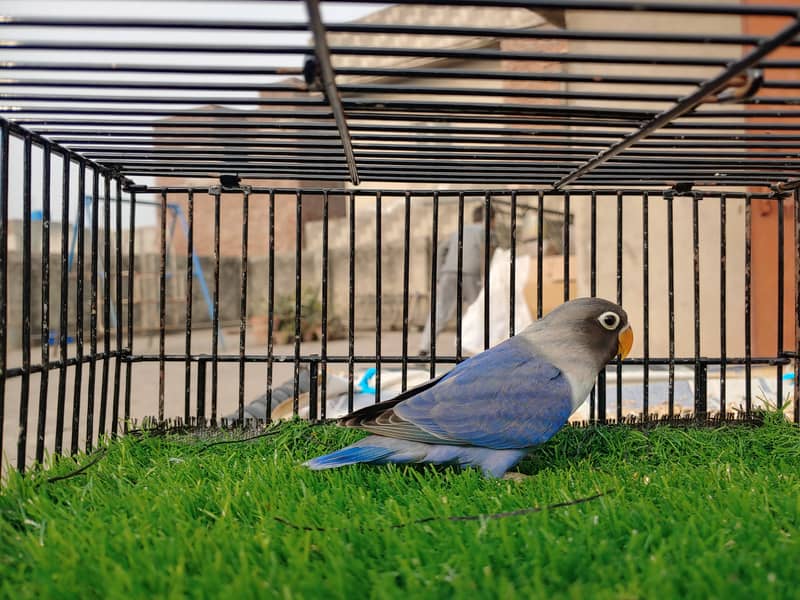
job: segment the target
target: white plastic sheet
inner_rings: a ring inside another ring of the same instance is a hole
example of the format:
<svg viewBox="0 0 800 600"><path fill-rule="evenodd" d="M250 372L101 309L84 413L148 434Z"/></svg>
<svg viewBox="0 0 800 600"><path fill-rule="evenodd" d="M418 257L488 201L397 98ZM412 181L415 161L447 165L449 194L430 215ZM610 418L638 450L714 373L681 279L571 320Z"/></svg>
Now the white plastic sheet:
<svg viewBox="0 0 800 600"><path fill-rule="evenodd" d="M490 319L489 336L490 346L493 346L509 337L510 281L510 250L497 248L492 257L489 271L490 305ZM482 289L475 301L465 311L462 321L462 347L465 354L475 354L484 350L484 289ZM529 275L530 256L525 255L516 257L515 268L515 331L519 331L531 323L533 319L526 302L523 291Z"/></svg>

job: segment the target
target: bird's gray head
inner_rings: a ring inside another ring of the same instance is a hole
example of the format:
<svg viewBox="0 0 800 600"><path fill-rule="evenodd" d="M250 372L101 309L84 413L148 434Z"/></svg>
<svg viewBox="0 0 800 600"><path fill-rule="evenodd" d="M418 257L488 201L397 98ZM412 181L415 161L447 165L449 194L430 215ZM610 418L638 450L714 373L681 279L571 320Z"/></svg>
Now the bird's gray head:
<svg viewBox="0 0 800 600"><path fill-rule="evenodd" d="M544 330L573 340L578 339L583 349L590 351L592 355L602 359L602 365L608 362L618 353L624 358L630 351L633 341L633 334L629 324L627 314L619 305L600 298L579 298L564 303L546 315L540 322L540 331Z"/></svg>

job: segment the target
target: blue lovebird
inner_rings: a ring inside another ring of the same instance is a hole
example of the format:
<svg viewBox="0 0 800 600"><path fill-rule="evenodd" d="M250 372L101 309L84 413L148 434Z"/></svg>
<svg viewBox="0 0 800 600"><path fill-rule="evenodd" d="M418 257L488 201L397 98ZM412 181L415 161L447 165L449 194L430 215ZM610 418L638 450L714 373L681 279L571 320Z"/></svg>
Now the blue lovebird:
<svg viewBox="0 0 800 600"><path fill-rule="evenodd" d="M340 419L339 425L365 430L373 434L343 449L310 460L303 464L314 471L359 463L376 465L414 463L450 464L477 467L488 477L501 477L535 447L551 438L586 399L600 370L616 355L627 356L633 343L633 335L625 311L618 305L599 298L580 298L563 304L513 337L462 362L445 375L409 390L390 400L354 412Z"/></svg>

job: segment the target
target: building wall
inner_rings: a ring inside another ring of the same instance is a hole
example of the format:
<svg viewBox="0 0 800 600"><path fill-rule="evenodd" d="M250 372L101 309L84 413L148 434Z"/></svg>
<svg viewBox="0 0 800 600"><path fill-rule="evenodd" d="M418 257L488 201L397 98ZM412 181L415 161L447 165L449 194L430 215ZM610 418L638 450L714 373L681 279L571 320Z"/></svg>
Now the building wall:
<svg viewBox="0 0 800 600"><path fill-rule="evenodd" d="M777 348L778 274L778 217L779 209L776 203L771 201L754 201L752 215L752 258L753 262L752 277L753 310L752 329L754 353L758 355L774 355ZM784 203L784 288L783 292L784 308L783 350L794 350L798 335L795 308L795 278L794 249L799 242L795 239L793 204L790 197ZM777 17L747 17L743 19L743 33L754 35L770 35L789 24L788 19ZM800 81L800 71L794 69L768 70L764 73L767 79ZM770 56L774 59L797 60L800 56L800 47L782 47ZM769 89L769 96L792 95L793 90ZM787 0L781 4L800 6L800 0ZM793 121L787 118L768 118L770 122ZM747 0L746 4L768 4L761 1ZM766 120L749 116L748 121L756 122Z"/></svg>
<svg viewBox="0 0 800 600"><path fill-rule="evenodd" d="M220 217L220 256L241 256L242 242L243 197L241 193L221 194ZM248 205L248 254L254 257L267 256L269 247L269 193L251 193ZM193 197L194 209L194 251L201 256L212 256L214 249L214 197L207 193L195 193ZM275 252L289 252L294 250L296 235L296 193L275 193ZM251 182L244 180L243 185L292 189L319 189L325 187L341 188L341 184L334 182L300 182L292 180ZM302 219L304 224L321 219L323 202L320 194L305 193L303 197ZM155 186L193 187L212 187L220 185L218 181L208 180L169 178L158 178ZM332 197L329 201L329 215L333 218L345 216L344 197ZM169 193L167 202L179 205L188 219L188 193ZM179 254L185 254L187 249L187 239L179 225L175 230L174 251ZM151 199L160 200L159 195L153 195Z"/></svg>
<svg viewBox="0 0 800 600"><path fill-rule="evenodd" d="M675 15L641 12L636 13L567 11L566 26L573 30L684 32L741 33L741 20L734 16ZM720 348L720 249L719 201L701 200L699 208L700 243L699 247L701 292L700 297L700 353L706 356L718 355ZM691 199L677 197L674 202L675 299L676 354L690 357L694 352L694 322L692 220ZM650 356L666 356L668 351L668 315L666 202L659 198L649 200L649 300ZM643 305L644 301L642 197L625 195L623 205L623 305L627 309L636 337L632 355L641 356L643 349ZM727 200L727 355L742 356L744 351L744 330L740 325L744 309L744 206L740 200ZM598 244L598 296L616 299L616 264L617 214L615 196L601 196L598 201L597 220ZM737 58L740 50L736 47L702 46L684 44L658 45L646 43L570 42L570 51L575 53L604 54L711 56ZM576 199L572 203L576 225L579 295L588 295L590 288L589 234L590 228L590 202ZM652 75L654 67L649 65L598 65L573 63L569 65L572 73L616 73L630 75ZM716 69L658 66L658 75L710 77L717 73ZM666 107L648 103L595 101L594 105L657 110ZM598 85L570 84L567 89L613 92L624 88L618 84ZM684 95L688 88L648 87L648 91ZM628 87L627 91L643 91Z"/></svg>

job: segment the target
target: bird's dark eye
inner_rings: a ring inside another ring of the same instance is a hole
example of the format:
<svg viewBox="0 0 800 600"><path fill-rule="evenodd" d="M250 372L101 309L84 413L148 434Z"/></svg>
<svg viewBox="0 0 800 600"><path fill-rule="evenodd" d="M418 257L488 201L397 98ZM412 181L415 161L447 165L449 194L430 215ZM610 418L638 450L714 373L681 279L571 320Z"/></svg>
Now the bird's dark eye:
<svg viewBox="0 0 800 600"><path fill-rule="evenodd" d="M601 325L606 329L610 331L616 329L620 322L620 317L615 313L610 311L602 314L598 319Z"/></svg>

